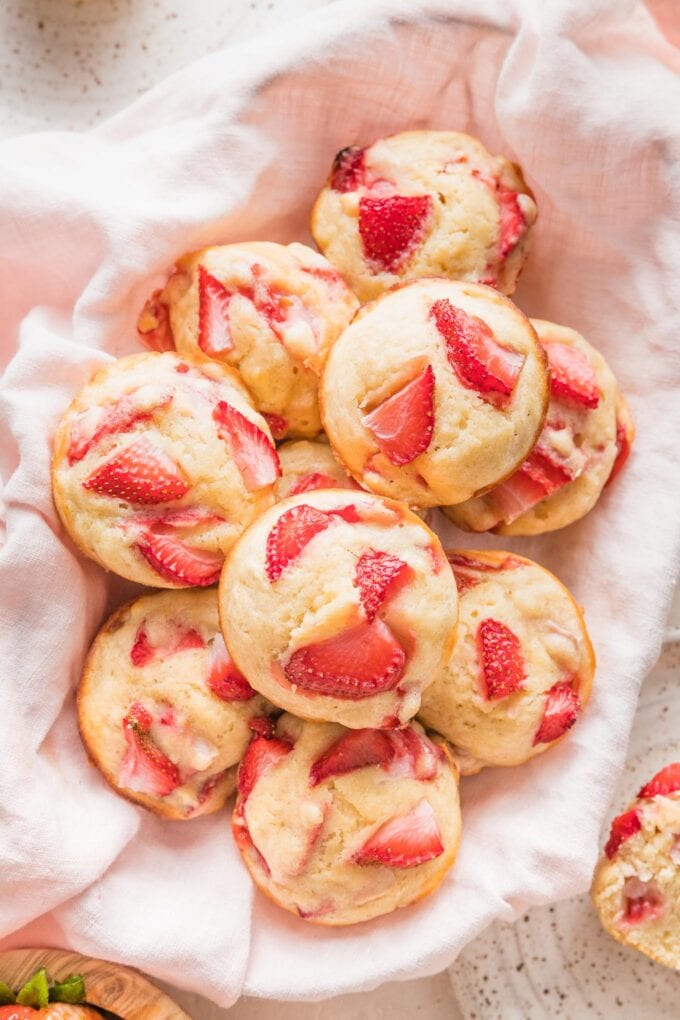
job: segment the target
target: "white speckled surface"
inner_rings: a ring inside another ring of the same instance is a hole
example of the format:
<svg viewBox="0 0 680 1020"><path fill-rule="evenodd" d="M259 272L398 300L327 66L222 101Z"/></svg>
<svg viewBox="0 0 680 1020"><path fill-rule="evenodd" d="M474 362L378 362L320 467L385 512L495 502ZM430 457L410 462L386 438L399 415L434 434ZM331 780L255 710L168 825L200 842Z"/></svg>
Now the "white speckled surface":
<svg viewBox="0 0 680 1020"><path fill-rule="evenodd" d="M376 992L341 997L321 1004L275 1004L244 999L227 1012L198 997L168 989L195 1020L217 1020L228 1015L236 1020L402 1020L420 1016L429 1020L540 1020L557 1017L574 1020L616 1016L622 1020L660 1020L677 1016L677 977L613 943L601 932L585 896L553 907L536 909L515 926L495 926L468 948L450 974L400 984L387 984ZM0 137L35 130L86 129L116 111L158 81L200 55L256 35L261 30L324 5L327 0L161 0L5 0L0 6ZM680 646L674 646L645 685L627 772L621 784L620 803L626 802L631 788L672 753L669 741L677 736L680 719L671 697L680 677ZM671 615L676 634L680 637L680 596ZM677 0L655 0L655 7L671 11Z"/></svg>

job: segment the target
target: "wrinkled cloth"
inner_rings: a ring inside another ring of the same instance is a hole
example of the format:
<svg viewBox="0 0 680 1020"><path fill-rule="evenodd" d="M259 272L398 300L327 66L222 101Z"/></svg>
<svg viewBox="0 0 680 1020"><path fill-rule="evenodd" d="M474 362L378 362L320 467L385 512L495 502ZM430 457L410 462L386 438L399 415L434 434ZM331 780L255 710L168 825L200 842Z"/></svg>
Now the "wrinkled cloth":
<svg viewBox="0 0 680 1020"><path fill-rule="evenodd" d="M351 2L330 5L255 42L212 54L176 74L101 127L86 134L48 133L0 143L1 424L6 538L0 557L2 710L0 717L0 932L4 945L50 943L129 964L229 1005L240 993L275 998L316 998L437 971L494 918L513 919L530 906L577 894L589 885L601 826L624 756L639 685L657 656L680 553L678 436L680 432L678 268L680 261L679 61L643 6L630 0L450 0L427 3ZM437 893L413 908L344 931L308 926L256 895L230 838L228 812L182 824L159 820L115 795L88 762L77 735L73 695L88 644L107 611L133 589L79 556L59 524L50 496L50 445L58 418L98 365L139 349L134 326L141 304L179 254L211 243L255 239L308 241L309 209L337 149L409 127L463 130L523 165L540 208L533 249L515 298L525 312L575 327L603 351L629 398L639 433L628 468L588 517L561 532L532 539L477 539L440 523L449 544L509 546L553 569L584 605L599 664L592 702L580 723L559 747L518 769L490 770L463 782L464 834L458 863Z"/></svg>

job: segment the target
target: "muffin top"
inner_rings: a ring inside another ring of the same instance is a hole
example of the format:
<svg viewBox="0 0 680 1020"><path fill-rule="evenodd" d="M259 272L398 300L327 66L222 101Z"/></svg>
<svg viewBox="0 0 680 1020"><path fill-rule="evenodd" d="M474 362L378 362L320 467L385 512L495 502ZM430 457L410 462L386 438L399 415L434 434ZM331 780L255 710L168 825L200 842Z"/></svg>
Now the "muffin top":
<svg viewBox="0 0 680 1020"><path fill-rule="evenodd" d="M140 317L138 329L142 338L153 346L172 347L187 357L215 359L236 368L250 392L257 410L267 417L274 437L313 436L321 430L318 407L318 377L330 345L351 319L359 303L336 270L323 256L301 244L282 245L269 242L247 242L211 247L185 255L178 262L163 291L154 293Z"/></svg>
<svg viewBox="0 0 680 1020"><path fill-rule="evenodd" d="M359 491L324 489L301 494L276 504L248 528L229 556L220 583L220 617L231 657L254 688L278 706L305 718L336 721L353 728L399 726L416 714L422 690L448 656L456 629L456 586L437 537L405 506Z"/></svg>
<svg viewBox="0 0 680 1020"><path fill-rule="evenodd" d="M233 819L234 836L256 884L275 902L305 919L325 925L342 925L367 920L413 902L437 887L455 858L461 831L457 772L439 746L430 741L417 723L393 732L371 729L349 730L332 723L306 722L286 714L278 720L273 736L255 736L239 769L239 793Z"/></svg>
<svg viewBox="0 0 680 1020"><path fill-rule="evenodd" d="M251 736L250 721L272 710L231 663L219 627L216 590L208 591L167 591L141 597L117 610L100 631L90 651L78 691L78 714L80 731L90 757L116 791L162 815L175 818L188 818L218 810L235 788L235 767L243 756Z"/></svg>
<svg viewBox="0 0 680 1020"><path fill-rule="evenodd" d="M489 287L430 278L405 285L364 308L334 344L323 371L321 394L323 424L337 455L359 483L377 493L401 499L414 506L434 506L463 501L508 477L530 452L543 424L549 396L546 359L532 325L511 301Z"/></svg>
<svg viewBox="0 0 680 1020"><path fill-rule="evenodd" d="M473 773L485 765L518 765L546 749L575 723L589 697L596 663L581 611L566 588L546 568L513 553L487 550L452 550L446 553L455 575L459 594L459 628L457 641L448 662L423 694L419 718L453 743L462 772Z"/></svg>
<svg viewBox="0 0 680 1020"><path fill-rule="evenodd" d="M246 524L274 501L273 486L280 469L267 424L253 408L246 391L233 370L214 363L194 365L171 353L149 353L125 357L101 370L73 401L58 427L54 443L53 496L62 521L80 549L103 566L131 580L156 587L188 587L216 584L225 554Z"/></svg>
<svg viewBox="0 0 680 1020"><path fill-rule="evenodd" d="M439 276L488 284L511 295L523 264L528 236L537 214L536 204L518 166L503 158L492 156L476 138L456 132L434 131L410 131L384 138L363 149L352 145L337 154L329 177L314 206L310 230L321 250L340 271L362 301L371 300L404 279Z"/></svg>

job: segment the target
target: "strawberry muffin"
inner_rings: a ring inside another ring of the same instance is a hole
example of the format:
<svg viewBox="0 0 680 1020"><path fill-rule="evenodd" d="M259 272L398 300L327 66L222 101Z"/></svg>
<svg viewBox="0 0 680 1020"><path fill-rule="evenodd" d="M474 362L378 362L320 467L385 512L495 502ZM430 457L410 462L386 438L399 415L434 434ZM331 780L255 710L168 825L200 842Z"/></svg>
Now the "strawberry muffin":
<svg viewBox="0 0 680 1020"><path fill-rule="evenodd" d="M308 921L325 925L345 925L365 921L412 903L436 889L455 860L460 836L460 815L457 772L440 746L432 742L417 724L393 732L366 728L351 731L332 723L305 722L291 715L283 715L271 733L254 736L238 771L238 799L233 816L233 833L245 863L258 887L277 904Z"/></svg>
<svg viewBox="0 0 680 1020"><path fill-rule="evenodd" d="M546 750L575 723L590 695L596 661L580 610L566 588L549 571L529 560L506 551L449 551L447 555L459 589L459 627L457 643L445 667L423 693L419 719L449 739L462 772L469 775L486 766L515 766Z"/></svg>
<svg viewBox="0 0 680 1020"><path fill-rule="evenodd" d="M634 431L628 407L620 396L615 378L602 356L576 331L541 320L532 320L548 359L551 379L550 403L543 431L530 455L512 476L480 497L443 510L457 526L470 531L491 531L506 535L533 535L567 526L587 514L596 503L607 481L621 469L629 453Z"/></svg>
<svg viewBox="0 0 680 1020"><path fill-rule="evenodd" d="M172 591L143 596L117 610L98 633L88 656L78 691L78 718L81 735L89 756L115 790L160 815L181 819L217 811L235 789L235 768L245 752L251 734L250 723L256 725L271 707L252 689L230 659L219 628L216 591Z"/></svg>
<svg viewBox="0 0 680 1020"><path fill-rule="evenodd" d="M188 357L215 359L238 370L258 409L268 420L274 437L313 436L321 430L317 400L319 372L331 344L353 316L359 303L335 269L322 256L298 242L287 246L268 242L250 242L203 249L180 258L164 290L153 293L141 315L137 327L142 340L155 349L172 349Z"/></svg>
<svg viewBox="0 0 680 1020"><path fill-rule="evenodd" d="M382 139L365 148L352 146L337 153L328 181L318 197L312 213L311 231L321 250L339 270L362 301L372 300L403 279L438 276L488 284L512 295L525 259L528 237L538 211L520 168L502 157L494 157L473 137L455 132L433 131L409 131Z"/></svg>
<svg viewBox="0 0 680 1020"><path fill-rule="evenodd" d="M288 498L264 513L238 540L224 567L219 589L221 626L232 658L253 687L277 705L304 718L334 721L350 727L399 727L418 711L422 691L449 656L456 632L456 587L438 538L406 506L358 491L323 489Z"/></svg>
<svg viewBox="0 0 680 1020"><path fill-rule="evenodd" d="M277 450L281 467L281 477L277 480L275 491L277 500L322 488L357 489L356 484L339 463L328 443L318 440L285 441Z"/></svg>
<svg viewBox="0 0 680 1020"><path fill-rule="evenodd" d="M274 484L281 471L268 426L252 405L235 372L215 363L191 364L172 353L150 353L126 357L102 369L71 403L56 432L52 473L54 501L64 526L83 553L119 575L149 586L168 588L212 585L218 580L224 556L244 527L274 500Z"/></svg>
<svg viewBox="0 0 680 1020"><path fill-rule="evenodd" d="M462 502L489 488L513 473L531 451L541 430L549 400L549 380L546 359L531 323L508 298L486 286L429 278L405 285L363 308L333 346L322 375L321 400L324 426L334 450L353 477L365 488L422 507Z"/></svg>
<svg viewBox="0 0 680 1020"><path fill-rule="evenodd" d="M637 950L663 965L680 971L680 761L665 767L640 790L637 798L627 810L614 819L604 853L595 871L591 894L601 922L607 932L620 942Z"/></svg>

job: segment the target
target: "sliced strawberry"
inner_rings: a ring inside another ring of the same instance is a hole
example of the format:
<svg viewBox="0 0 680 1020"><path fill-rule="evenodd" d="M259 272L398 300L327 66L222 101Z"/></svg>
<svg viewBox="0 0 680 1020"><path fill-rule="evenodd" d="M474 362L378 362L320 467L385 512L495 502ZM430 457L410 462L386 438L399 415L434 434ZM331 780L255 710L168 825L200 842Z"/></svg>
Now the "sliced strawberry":
<svg viewBox="0 0 680 1020"><path fill-rule="evenodd" d="M168 306L162 298L164 292L161 288L151 294L138 318L137 327L138 336L149 349L160 352L175 350L174 341L169 317Z"/></svg>
<svg viewBox="0 0 680 1020"><path fill-rule="evenodd" d="M555 448L540 441L515 474L491 491L490 497L506 523L511 523L538 503L580 476L585 466L585 458L579 458L578 464L575 457L567 460L560 458Z"/></svg>
<svg viewBox="0 0 680 1020"><path fill-rule="evenodd" d="M507 257L527 231L527 224L518 200L519 194L499 182L497 189L497 195L500 211L499 257L503 259Z"/></svg>
<svg viewBox="0 0 680 1020"><path fill-rule="evenodd" d="M585 354L573 346L559 342L545 342L542 346L548 358L551 381L551 396L555 400L594 409L599 405L600 394L594 369Z"/></svg>
<svg viewBox="0 0 680 1020"><path fill-rule="evenodd" d="M634 423L627 404L623 398L619 396L616 415L616 457L609 477L606 484L610 484L622 470L630 454L635 432Z"/></svg>
<svg viewBox="0 0 680 1020"><path fill-rule="evenodd" d="M497 342L489 326L481 319L454 306L448 299L437 300L432 306L431 313L439 332L445 341L447 357L458 379L463 386L477 391L484 400L500 407L505 406L511 397L525 359L524 355L506 348Z"/></svg>
<svg viewBox="0 0 680 1020"><path fill-rule="evenodd" d="M167 579L179 585L191 587L196 586L201 587L213 585L219 578L224 558L223 554L192 548L172 534L158 534L149 529L142 532L137 541L137 548L154 570Z"/></svg>
<svg viewBox="0 0 680 1020"><path fill-rule="evenodd" d="M12 1004L0 1007L0 1020L35 1020L39 1020L42 1012L32 1007ZM42 1011L43 1018L49 1014L50 1010Z"/></svg>
<svg viewBox="0 0 680 1020"><path fill-rule="evenodd" d="M636 809L632 809L619 815L612 821L609 838L604 848L604 852L609 859L613 858L623 842L627 840L641 830L641 822L638 813Z"/></svg>
<svg viewBox="0 0 680 1020"><path fill-rule="evenodd" d="M392 818L379 827L360 849L353 854L352 861L358 865L381 864L389 867L401 869L417 866L438 857L444 852L444 848L434 810L429 802L423 799L407 813Z"/></svg>
<svg viewBox="0 0 680 1020"><path fill-rule="evenodd" d="M362 422L372 433L380 449L391 462L397 465L408 464L427 449L431 443L434 427L434 397L435 377L432 367L428 365L422 373L400 390L363 417Z"/></svg>
<svg viewBox="0 0 680 1020"><path fill-rule="evenodd" d="M128 519L127 525L128 529L137 530L142 529L157 530L164 528L170 528L174 530L194 529L200 527L209 527L223 522L224 518L219 515L200 506L183 506L183 507L163 509L158 511L141 512Z"/></svg>
<svg viewBox="0 0 680 1020"><path fill-rule="evenodd" d="M273 484L281 472L277 453L269 437L256 425L235 408L224 401L219 401L213 412L213 418L217 423L220 437L229 443L235 461L248 491L254 491Z"/></svg>
<svg viewBox="0 0 680 1020"><path fill-rule="evenodd" d="M139 667L145 666L155 658L160 657L164 659L179 652L192 649L203 648L205 644L201 635L195 629L182 626L169 621L167 628L168 632L166 639L160 645L151 643L144 620L138 629L130 653L132 664Z"/></svg>
<svg viewBox="0 0 680 1020"><path fill-rule="evenodd" d="M248 725L252 732L269 739L274 736L274 723L271 718L264 716L252 717L248 722Z"/></svg>
<svg viewBox="0 0 680 1020"><path fill-rule="evenodd" d="M669 764L661 770L646 784L640 790L638 796L642 798L660 796L658 795L666 796L680 790L680 762Z"/></svg>
<svg viewBox="0 0 680 1020"><path fill-rule="evenodd" d="M357 563L354 584L359 589L361 602L369 622L373 621L379 609L390 599L396 596L413 575L412 569L407 563L395 556L383 551L371 549L361 555Z"/></svg>
<svg viewBox="0 0 680 1020"><path fill-rule="evenodd" d="M269 738L261 736L253 736L239 767L237 784L241 805L244 805L256 784L263 775L279 761L289 754L293 746L289 741L276 738Z"/></svg>
<svg viewBox="0 0 680 1020"><path fill-rule="evenodd" d="M580 698L568 682L558 682L548 691L543 716L541 722L533 740L533 745L555 741L570 729L576 721L581 709Z"/></svg>
<svg viewBox="0 0 680 1020"><path fill-rule="evenodd" d="M297 495L311 491L327 488L336 488L343 487L342 483L331 476L320 472L313 472L300 477L289 493L290 496Z"/></svg>
<svg viewBox="0 0 680 1020"><path fill-rule="evenodd" d="M180 775L177 767L153 742L150 736L152 716L139 702L134 702L123 721L123 727L127 750L120 768L118 780L120 786L135 792L164 798L180 785Z"/></svg>
<svg viewBox="0 0 680 1020"><path fill-rule="evenodd" d="M406 660L404 651L387 626L380 619L370 623L364 622L328 639L302 647L293 652L284 668L287 681L304 692L352 700L357 700L393 689L400 680Z"/></svg>
<svg viewBox="0 0 680 1020"><path fill-rule="evenodd" d="M400 269L424 238L432 220L432 198L428 195L401 196L395 195L379 198L364 195L359 201L359 231L366 260L378 271L395 272Z"/></svg>
<svg viewBox="0 0 680 1020"><path fill-rule="evenodd" d="M138 422L150 420L156 410L167 407L172 399L172 394L153 387L142 387L134 394L130 394L107 406L103 410L93 409L83 412L75 418L71 427L70 440L67 455L71 465L83 459L89 451L103 439L114 434L129 432Z"/></svg>
<svg viewBox="0 0 680 1020"><path fill-rule="evenodd" d="M251 687L245 678L236 667L230 657L221 634L216 634L212 646L209 670L206 682L210 690L221 700L229 702L250 700L256 693Z"/></svg>
<svg viewBox="0 0 680 1020"><path fill-rule="evenodd" d="M199 790L197 796L197 802L198 806L202 806L207 803L217 787L224 779L229 769L225 769L215 774L204 781ZM189 814L194 812L190 809Z"/></svg>
<svg viewBox="0 0 680 1020"><path fill-rule="evenodd" d="M266 572L270 581L278 580L285 568L295 561L310 541L319 533L325 530L333 520L333 515L326 511L320 510L307 504L299 504L284 512L277 521L268 536L266 546Z"/></svg>
<svg viewBox="0 0 680 1020"><path fill-rule="evenodd" d="M328 778L343 775L354 770L376 765L386 768L394 760L395 748L389 733L376 729L348 730L325 751L323 755L314 762L310 770L310 786L314 787Z"/></svg>
<svg viewBox="0 0 680 1020"><path fill-rule="evenodd" d="M228 353L234 349L229 316L229 305L233 295L224 285L206 270L204 266L198 265L199 310L198 335L198 345L203 352L209 355Z"/></svg>
<svg viewBox="0 0 680 1020"><path fill-rule="evenodd" d="M623 911L623 921L627 924L633 926L659 919L665 912L665 904L663 896L655 884L651 881L645 882L633 876L626 880L623 891L624 906Z"/></svg>
<svg viewBox="0 0 680 1020"><path fill-rule="evenodd" d="M527 677L519 639L515 633L503 623L491 618L481 620L477 630L476 640L481 667L481 675L486 698L490 700L499 700L523 689L523 681Z"/></svg>
<svg viewBox="0 0 680 1020"><path fill-rule="evenodd" d="M333 190L343 193L356 190L365 183L365 168L364 163L365 149L355 146L349 146L337 153L334 159L331 173L330 186Z"/></svg>
<svg viewBox="0 0 680 1020"><path fill-rule="evenodd" d="M440 764L441 752L429 739L410 725L402 729L396 729L388 733L395 750L394 760L389 770L391 774L407 776L422 781L431 781L438 775Z"/></svg>
<svg viewBox="0 0 680 1020"><path fill-rule="evenodd" d="M179 499L189 491L190 487L173 460L146 437L142 436L132 444L120 450L111 458L105 462L83 482L83 487L89 491L123 501L145 505L162 503Z"/></svg>
<svg viewBox="0 0 680 1020"><path fill-rule="evenodd" d="M275 440L279 440L285 437L288 430L288 423L285 418L277 414L271 413L262 413L265 419Z"/></svg>
<svg viewBox="0 0 680 1020"><path fill-rule="evenodd" d="M450 551L445 554L455 576L459 596L463 595L483 580L483 575L521 567L521 561L509 555L504 558L500 563L491 563L472 558L461 552Z"/></svg>

